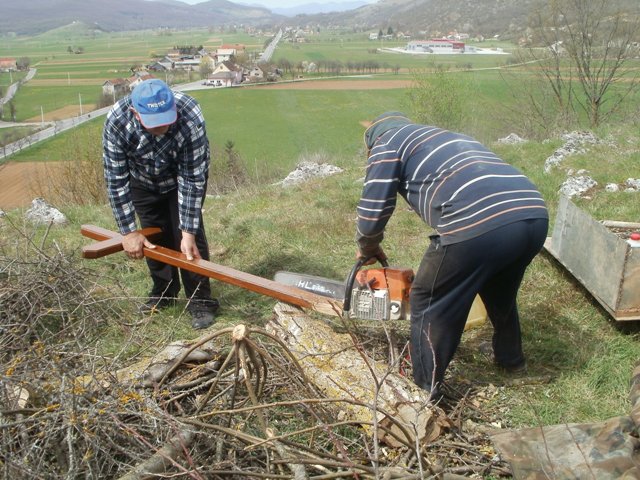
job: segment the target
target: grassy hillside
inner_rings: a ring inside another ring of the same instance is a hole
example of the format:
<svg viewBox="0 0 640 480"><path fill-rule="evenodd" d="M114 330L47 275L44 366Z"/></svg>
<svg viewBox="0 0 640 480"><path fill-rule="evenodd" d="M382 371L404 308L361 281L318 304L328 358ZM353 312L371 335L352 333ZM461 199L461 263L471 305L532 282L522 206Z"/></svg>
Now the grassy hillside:
<svg viewBox="0 0 640 480"><path fill-rule="evenodd" d="M547 379L541 384L535 383L504 387L496 401L509 407L504 416L506 425L528 425L598 420L626 412L629 374L640 355L634 324L617 325L575 280L547 254L541 253L527 273L520 298L525 351L530 361L532 377ZM205 219L212 252L212 261L268 278L281 269L303 272L341 280L345 278L354 258L354 213L361 186L364 159L357 152L358 132L354 133L351 152L329 153L326 159L345 168L345 173L286 189L276 186L248 186L238 192L208 199L205 205ZM562 168L548 174L543 173L544 160L563 142L558 140L542 144L533 142L516 146L494 145L497 152L532 178L540 186L554 219L559 187L567 169L587 168L599 185L588 198L576 202L598 220L638 221L640 209L633 193L609 193L604 191L605 183L620 183L637 173L640 139L627 129L611 135L611 143L590 147L588 152L568 158ZM416 268L428 241L428 231L415 215L400 206L389 225L384 247L393 264ZM215 282L215 291L223 304L218 327L244 322L261 325L270 317L273 300L241 289ZM454 381L501 384L506 381L499 372L487 368L486 361L477 351L477 343L490 337L491 329L487 326L466 335L451 372ZM55 241L75 252L88 241L79 235L79 226L86 222L113 229L110 211L105 204L89 207L64 206L63 210L69 217L71 225L50 230L48 242ZM127 262L120 254L90 263L125 285L127 312L133 322L136 299L144 296L148 287L144 263ZM181 312L177 309L144 325L140 335L151 341L155 332L166 329L166 338L194 337L186 321L176 322L174 316ZM108 352L122 348L116 332L106 324L105 338L111 339L100 346ZM317 122L309 131L321 139L329 139L332 127L328 122ZM285 164L267 164L262 165L267 175L271 169L284 170ZM20 211L15 211L8 217L19 224ZM5 236L4 248L12 248L11 236ZM309 141L309 151L314 151L321 144ZM266 137L281 133L268 130ZM36 238L43 233L44 228L35 232ZM294 115L291 125L301 120Z"/></svg>

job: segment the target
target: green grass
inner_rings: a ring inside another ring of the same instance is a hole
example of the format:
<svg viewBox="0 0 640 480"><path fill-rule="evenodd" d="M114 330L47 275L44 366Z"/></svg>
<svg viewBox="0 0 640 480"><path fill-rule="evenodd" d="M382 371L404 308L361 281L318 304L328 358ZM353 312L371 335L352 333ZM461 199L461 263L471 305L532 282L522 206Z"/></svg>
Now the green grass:
<svg viewBox="0 0 640 480"><path fill-rule="evenodd" d="M82 102L83 108L83 113L87 113L87 105L96 103L99 97L99 93L94 86L79 85L58 87L39 87L26 84L20 88L14 100L16 105L16 121L39 121L42 114L46 115L71 105L77 106L76 114L80 115L80 105ZM58 114L58 120L68 118L70 112L66 111L64 115Z"/></svg>
<svg viewBox="0 0 640 480"><path fill-rule="evenodd" d="M14 127L4 128L0 129L0 147L3 147L10 143L17 141L33 133L39 129L31 126L25 127Z"/></svg>
<svg viewBox="0 0 640 480"><path fill-rule="evenodd" d="M389 91L307 91L263 90L259 89L236 89L199 92L194 92L194 96L201 102L212 142L223 145L228 139L233 141L250 171L260 177L286 173L305 155L320 151L332 156L348 158L359 153L363 147L362 142L363 127L358 122L373 118L382 111L401 108L404 100L403 92L399 90ZM218 108L225 104L228 108Z"/></svg>

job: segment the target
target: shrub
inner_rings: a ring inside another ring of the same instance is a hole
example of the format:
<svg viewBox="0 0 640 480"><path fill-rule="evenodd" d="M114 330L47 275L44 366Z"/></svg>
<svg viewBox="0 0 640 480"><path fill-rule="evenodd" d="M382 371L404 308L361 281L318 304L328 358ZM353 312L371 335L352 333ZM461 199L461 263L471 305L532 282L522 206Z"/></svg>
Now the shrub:
<svg viewBox="0 0 640 480"><path fill-rule="evenodd" d="M211 158L209 179L208 186L208 192L217 195L219 195L233 191L237 191L240 187L248 183L249 178L240 155L235 149L235 143L228 139L223 150L217 145L211 145Z"/></svg>
<svg viewBox="0 0 640 480"><path fill-rule="evenodd" d="M467 76L461 72L450 72L447 66L437 65L430 71L417 71L413 73L414 85L407 91L413 111L413 116L417 122L434 125L454 131L464 131L471 116L468 94L471 88Z"/></svg>
<svg viewBox="0 0 640 480"><path fill-rule="evenodd" d="M88 135L88 131L80 129L74 129L67 137L65 160L60 162L51 162L38 177L35 182L35 194L61 205L87 205L102 204L108 201L104 181L101 145Z"/></svg>

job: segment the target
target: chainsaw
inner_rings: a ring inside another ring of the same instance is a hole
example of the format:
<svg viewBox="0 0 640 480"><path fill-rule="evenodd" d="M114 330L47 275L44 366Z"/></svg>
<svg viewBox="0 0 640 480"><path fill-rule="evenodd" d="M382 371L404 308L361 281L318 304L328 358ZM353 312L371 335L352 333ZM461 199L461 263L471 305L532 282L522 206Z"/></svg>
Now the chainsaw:
<svg viewBox="0 0 640 480"><path fill-rule="evenodd" d="M353 319L380 321L410 320L409 296L413 280L415 275L413 269L390 266L385 258L376 257L360 258L352 268L345 282L341 282L311 275L281 271L276 273L274 279L277 283L291 286L336 300L342 301L343 307L343 315ZM486 309L480 297L476 296L468 315L465 330L484 324L487 319ZM361 269L372 258L376 258L381 264L382 268Z"/></svg>
<svg viewBox="0 0 640 480"><path fill-rule="evenodd" d="M343 300L343 313L353 318L364 320L404 320L409 318L409 293L414 277L413 269L391 267L386 259L378 257L359 258L344 283L315 276L283 271L275 273L274 280L279 283L292 286L337 300ZM362 269L372 258L376 258L383 268L376 268Z"/></svg>

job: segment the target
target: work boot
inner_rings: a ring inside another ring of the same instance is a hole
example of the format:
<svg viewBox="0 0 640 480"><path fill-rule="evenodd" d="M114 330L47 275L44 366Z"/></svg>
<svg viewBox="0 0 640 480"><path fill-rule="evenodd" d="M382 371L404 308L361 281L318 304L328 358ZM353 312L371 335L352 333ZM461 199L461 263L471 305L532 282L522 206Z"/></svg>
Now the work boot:
<svg viewBox="0 0 640 480"><path fill-rule="evenodd" d="M514 374L523 373L527 371L527 364L525 360L522 360L521 362L514 365L505 365L501 364L494 360L495 365L506 373Z"/></svg>
<svg viewBox="0 0 640 480"><path fill-rule="evenodd" d="M159 312L161 310L172 307L176 305L176 299L172 297L159 296L155 296L151 295L146 302L139 307L139 311L141 314L148 315Z"/></svg>
<svg viewBox="0 0 640 480"><path fill-rule="evenodd" d="M208 299L204 300L198 299L193 299L186 308L191 315L192 319L191 324L193 329L203 329L212 325L215 320L215 314L220 306L216 299Z"/></svg>

